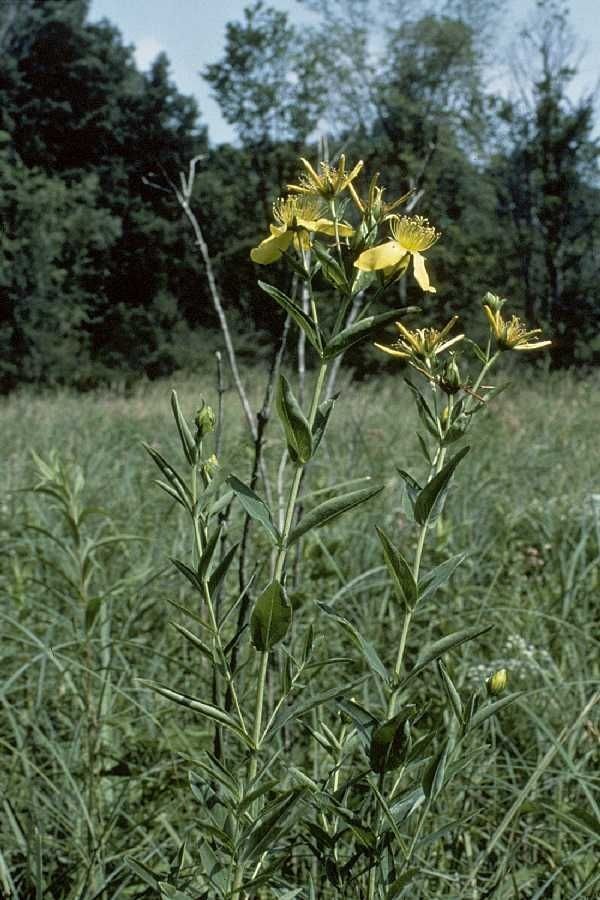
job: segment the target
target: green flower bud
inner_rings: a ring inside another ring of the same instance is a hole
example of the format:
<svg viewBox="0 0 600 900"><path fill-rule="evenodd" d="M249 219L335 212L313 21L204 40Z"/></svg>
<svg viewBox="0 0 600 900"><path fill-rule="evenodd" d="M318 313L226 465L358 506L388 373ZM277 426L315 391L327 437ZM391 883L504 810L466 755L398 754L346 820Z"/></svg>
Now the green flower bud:
<svg viewBox="0 0 600 900"><path fill-rule="evenodd" d="M452 352L441 370L439 385L446 394L451 395L455 394L462 387L461 374L454 354Z"/></svg>
<svg viewBox="0 0 600 900"><path fill-rule="evenodd" d="M484 296L482 300L482 305L487 306L494 312L500 312L503 306L506 302L506 298L502 298L490 292L487 292Z"/></svg>
<svg viewBox="0 0 600 900"><path fill-rule="evenodd" d="M506 669L500 669L491 675L486 681L487 694L491 697L498 696L503 692L506 687L508 679L508 673Z"/></svg>
<svg viewBox="0 0 600 900"><path fill-rule="evenodd" d="M202 400L202 406L197 412L194 422L196 427L196 443L198 444L204 437L206 435L214 431L216 424L216 418L214 412L211 407L207 405Z"/></svg>

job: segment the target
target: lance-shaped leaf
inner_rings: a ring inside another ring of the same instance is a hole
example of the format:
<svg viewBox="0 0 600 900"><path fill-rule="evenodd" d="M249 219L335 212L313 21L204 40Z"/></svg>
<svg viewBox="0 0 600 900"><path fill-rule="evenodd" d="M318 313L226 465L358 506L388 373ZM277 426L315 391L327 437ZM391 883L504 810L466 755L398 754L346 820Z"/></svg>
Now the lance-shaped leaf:
<svg viewBox="0 0 600 900"><path fill-rule="evenodd" d="M432 521L441 510L444 493L457 466L471 448L467 446L462 449L427 483L418 496L415 502L414 510L415 520L423 526L428 520Z"/></svg>
<svg viewBox="0 0 600 900"><path fill-rule="evenodd" d="M412 507L413 511L415 506L416 500L422 490L420 484L407 472L399 468L397 468L398 473L404 482L406 487L406 491Z"/></svg>
<svg viewBox="0 0 600 900"><path fill-rule="evenodd" d="M201 559L199 564L198 571L199 577L203 580L207 579L214 554L222 529L221 525L217 525L209 535L206 545L203 550Z"/></svg>
<svg viewBox="0 0 600 900"><path fill-rule="evenodd" d="M143 442L143 446L177 494L191 502L192 498L191 493L183 478L158 451L147 444Z"/></svg>
<svg viewBox="0 0 600 900"><path fill-rule="evenodd" d="M327 343L324 349L324 359L330 359L344 352L350 347L371 336L381 327L409 313L418 311L419 307L408 307L408 308L392 310L381 314L368 316L342 330Z"/></svg>
<svg viewBox="0 0 600 900"><path fill-rule="evenodd" d="M322 439L335 403L338 394L320 404L317 410L312 431L312 451L314 455Z"/></svg>
<svg viewBox="0 0 600 900"><path fill-rule="evenodd" d="M446 770L446 766L450 749L450 745L447 740L439 753L434 758L425 771L423 777L422 786L426 797L429 801L433 801L438 795L443 787Z"/></svg>
<svg viewBox="0 0 600 900"><path fill-rule="evenodd" d="M383 490L383 485L375 488L362 489L339 496L326 501L304 515L299 524L291 532L287 541L287 546L291 545L305 534L314 528L319 528L330 523L346 512L369 500Z"/></svg>
<svg viewBox="0 0 600 900"><path fill-rule="evenodd" d="M454 572L466 557L467 553L460 553L450 558L422 576L419 581L418 591L420 601L433 594L437 589L448 581Z"/></svg>
<svg viewBox="0 0 600 900"><path fill-rule="evenodd" d="M174 389L171 393L171 404L173 413L183 450L187 460L190 465L196 464L198 453L194 439L182 413L179 403L176 391Z"/></svg>
<svg viewBox="0 0 600 900"><path fill-rule="evenodd" d="M290 298L282 292L273 286L258 280L259 287L275 300L292 318L305 334L308 340L321 356L320 337L318 327L312 319Z"/></svg>
<svg viewBox="0 0 600 900"><path fill-rule="evenodd" d="M363 637L356 627L346 619L336 613L334 609L324 603L318 602L317 604L324 613L335 620L342 628L350 638L352 642L362 655L370 668L376 674L385 682L389 682L389 675L385 666L378 655L372 643Z"/></svg>
<svg viewBox="0 0 600 900"><path fill-rule="evenodd" d="M212 597L225 577L237 550L240 542L236 542L226 553L217 565L208 580L209 592Z"/></svg>
<svg viewBox="0 0 600 900"><path fill-rule="evenodd" d="M292 620L292 607L288 600L283 587L277 580L273 580L258 598L251 615L250 622L252 641L257 650L263 652L270 651L287 633Z"/></svg>
<svg viewBox="0 0 600 900"><path fill-rule="evenodd" d="M312 249L319 263L324 276L330 283L344 292L346 292L349 286L345 271L343 269L326 248L317 241L312 244Z"/></svg>
<svg viewBox="0 0 600 900"><path fill-rule="evenodd" d="M202 582L197 572L196 572L184 563L176 558L170 558L170 560L175 566L181 574L185 576L195 589L201 593L203 592L203 587Z"/></svg>
<svg viewBox="0 0 600 900"><path fill-rule="evenodd" d="M389 538L382 529L375 526L383 548L384 558L387 568L391 576L397 596L404 604L407 610L413 610L417 601L417 586L410 567L408 563L398 549L395 548Z"/></svg>
<svg viewBox="0 0 600 900"><path fill-rule="evenodd" d="M279 377L276 395L276 408L285 433L291 460L296 463L305 464L311 457L313 450L311 428L300 407L285 376L282 373Z"/></svg>
<svg viewBox="0 0 600 900"><path fill-rule="evenodd" d="M278 530L274 525L270 511L265 503L258 495L242 482L235 475L230 475L227 481L229 485L240 501L247 514L253 519L259 522L267 532L275 544L279 545L281 537Z"/></svg>
<svg viewBox="0 0 600 900"><path fill-rule="evenodd" d="M518 691L505 697L496 701L483 706L473 713L468 724L469 730L477 727L489 718L496 714L502 709L521 697L526 692Z"/></svg>
<svg viewBox="0 0 600 900"><path fill-rule="evenodd" d="M227 728L238 736L250 749L254 749L254 744L251 738L228 713L211 703L206 702L174 690L160 683L149 680L139 679L140 683L150 688L171 701L197 712L218 724Z"/></svg>
<svg viewBox="0 0 600 900"><path fill-rule="evenodd" d="M405 382L413 394L417 408L418 415L426 429L436 438L440 438L440 431L438 421L431 408L423 396L421 392L409 379L405 379Z"/></svg>
<svg viewBox="0 0 600 900"><path fill-rule="evenodd" d="M455 715L459 723L463 724L463 710L461 698L442 660L438 658L437 663L438 671L447 697L451 705Z"/></svg>
<svg viewBox="0 0 600 900"><path fill-rule="evenodd" d="M441 657L450 650L491 630L494 625L481 626L474 626L454 632L427 646L420 652L413 668L401 684L404 685L418 674L428 665L434 660Z"/></svg>
<svg viewBox="0 0 600 900"><path fill-rule="evenodd" d="M410 750L411 743L410 734L410 716L413 710L408 711L402 711L376 728L372 734L369 755L370 764L373 771L380 775L397 768L402 764Z"/></svg>

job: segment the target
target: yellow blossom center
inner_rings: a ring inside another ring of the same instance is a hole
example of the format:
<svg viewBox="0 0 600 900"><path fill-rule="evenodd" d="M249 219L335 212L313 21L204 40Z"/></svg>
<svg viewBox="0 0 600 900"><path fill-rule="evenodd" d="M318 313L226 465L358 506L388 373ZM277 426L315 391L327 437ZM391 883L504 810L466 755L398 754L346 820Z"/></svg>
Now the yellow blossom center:
<svg viewBox="0 0 600 900"><path fill-rule="evenodd" d="M394 216L391 220L391 229L394 239L410 252L421 252L430 248L438 239L440 235L429 223L427 219L420 216L409 217L407 216Z"/></svg>
<svg viewBox="0 0 600 900"><path fill-rule="evenodd" d="M324 204L315 196L303 195L298 196L290 196L276 200L273 205L273 213L275 221L282 225L289 227L293 226L295 220L314 221L319 219L325 212Z"/></svg>

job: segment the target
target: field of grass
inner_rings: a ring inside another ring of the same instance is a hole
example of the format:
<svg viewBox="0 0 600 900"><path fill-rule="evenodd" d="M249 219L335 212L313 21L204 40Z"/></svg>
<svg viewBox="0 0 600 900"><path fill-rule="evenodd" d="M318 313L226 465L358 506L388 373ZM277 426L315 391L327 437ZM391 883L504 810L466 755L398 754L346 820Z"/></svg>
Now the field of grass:
<svg viewBox="0 0 600 900"><path fill-rule="evenodd" d="M158 897L151 878L125 860L131 856L168 881L175 868L198 862L204 851L197 825L205 816L201 791L188 776L214 739L208 722L150 692L137 679L154 679L199 697L212 695L212 671L204 658L167 623L186 620L167 600L190 604L190 588L169 563L169 557L188 559L192 549L183 513L153 483L156 473L140 445L143 439L173 460L181 455L169 408L169 389L176 387L184 411L192 416L202 397L215 404L212 377L200 383L184 376L135 388L130 394L19 393L1 402L0 422L3 486L0 514L2 643L0 653L0 780L3 809L0 824L0 891L12 899ZM450 654L448 661L458 690L473 688L495 669L508 668L510 690L527 692L482 728L474 761L456 774L449 790L433 807L432 840L419 847L420 884L401 896L420 898L549 898L565 900L600 897L600 726L597 707L586 709L600 682L600 499L598 379L557 374L517 379L478 420L467 465L458 470L444 513L424 554L427 567L465 550L468 558L443 588L419 608L406 653L409 665L425 643L470 624L492 624L494 629ZM343 518L306 538L291 573L296 628L314 621L317 652L350 660L323 671L324 687L362 675L364 662L314 605L324 601L362 628L385 662L393 661L401 627L373 525L382 524L411 558L417 534L406 515L397 467L410 470L420 467L413 406L400 376L345 387L305 487L307 493L368 476L386 488L354 517ZM236 397L232 390L225 395L221 467L247 481L253 456ZM286 766L308 767L317 782L327 769L327 759L309 751L306 730L284 729L279 747ZM303 863L302 846L290 867L297 884L313 876L318 898L362 895L337 891L325 873ZM260 586L268 577L269 549L261 532L252 526L247 570ZM276 505L277 470L285 442L275 418L267 434L266 458ZM30 450L50 465L46 480L64 483L67 494L24 491L40 482ZM249 707L255 688L244 677L244 660L251 650L246 633L240 639L240 702ZM78 529L69 529L57 508L60 502L85 513ZM238 572L232 567L221 600L225 607L238 588ZM232 507L227 540L240 538L241 509ZM333 729L340 716L334 702L318 710ZM426 698L437 681L432 671L414 688ZM357 687L357 698L368 706L372 680ZM269 705L279 673L273 670L266 691ZM283 891L263 896L310 897Z"/></svg>

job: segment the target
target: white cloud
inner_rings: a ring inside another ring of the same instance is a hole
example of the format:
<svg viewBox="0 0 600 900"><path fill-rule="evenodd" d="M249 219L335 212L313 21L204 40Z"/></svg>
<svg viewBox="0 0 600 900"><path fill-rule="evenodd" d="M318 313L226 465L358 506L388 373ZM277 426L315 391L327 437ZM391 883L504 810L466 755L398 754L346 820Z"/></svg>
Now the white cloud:
<svg viewBox="0 0 600 900"><path fill-rule="evenodd" d="M154 36L146 36L136 41L134 54L136 63L140 69L145 70L156 57L164 48Z"/></svg>

